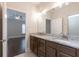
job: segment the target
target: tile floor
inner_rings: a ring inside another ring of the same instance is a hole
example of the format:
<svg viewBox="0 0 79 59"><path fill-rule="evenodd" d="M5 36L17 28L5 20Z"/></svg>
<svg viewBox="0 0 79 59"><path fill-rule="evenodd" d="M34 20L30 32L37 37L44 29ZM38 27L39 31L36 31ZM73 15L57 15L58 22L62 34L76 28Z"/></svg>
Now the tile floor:
<svg viewBox="0 0 79 59"><path fill-rule="evenodd" d="M37 57L35 54L30 51L28 51L28 52L20 54L21 55L14 56L17 57Z"/></svg>

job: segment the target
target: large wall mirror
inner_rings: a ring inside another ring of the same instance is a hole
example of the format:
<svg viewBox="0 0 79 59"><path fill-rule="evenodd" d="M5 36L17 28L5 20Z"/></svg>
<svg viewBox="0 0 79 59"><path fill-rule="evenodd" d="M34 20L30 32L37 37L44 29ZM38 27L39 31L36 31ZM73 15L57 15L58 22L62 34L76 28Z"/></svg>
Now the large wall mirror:
<svg viewBox="0 0 79 59"><path fill-rule="evenodd" d="M67 5L65 5L66 4L62 5L61 9L60 7L53 8L47 11L45 14L42 14L42 20L44 21L41 24L43 23L43 25L41 25L42 27L40 30L42 29L43 31L42 32L49 33L49 34L57 34L58 35L62 33L64 36L68 37L70 35L70 36L79 36L79 27L78 27L79 25L78 24L79 24L79 7L76 7L79 6L79 2L72 2ZM46 19L50 19L51 20L51 22L49 20L48 23L46 24ZM46 27L46 26L50 25L50 27ZM47 29L47 28L50 28L50 29ZM49 23L51 23L51 25ZM40 27L40 24L39 24ZM48 24L48 25L47 24Z"/></svg>
<svg viewBox="0 0 79 59"><path fill-rule="evenodd" d="M68 17L69 29L69 35L73 37L79 37L79 14L74 14L76 15L72 15Z"/></svg>
<svg viewBox="0 0 79 59"><path fill-rule="evenodd" d="M62 28L63 24L63 18L61 17L53 18L53 10L52 9L48 11L47 10L46 14L43 15L43 19L45 22L45 28L44 26L45 30L45 33L53 35L56 35L63 34L63 26Z"/></svg>
<svg viewBox="0 0 79 59"><path fill-rule="evenodd" d="M49 10L44 14L42 14L42 18L40 18L38 19L37 26L37 31L43 33L54 35L52 34L57 35L58 35L62 33L63 35L63 26L62 28L63 24L63 18L62 17L58 17L54 18L53 15L53 9L50 10ZM41 20L42 19L42 22Z"/></svg>

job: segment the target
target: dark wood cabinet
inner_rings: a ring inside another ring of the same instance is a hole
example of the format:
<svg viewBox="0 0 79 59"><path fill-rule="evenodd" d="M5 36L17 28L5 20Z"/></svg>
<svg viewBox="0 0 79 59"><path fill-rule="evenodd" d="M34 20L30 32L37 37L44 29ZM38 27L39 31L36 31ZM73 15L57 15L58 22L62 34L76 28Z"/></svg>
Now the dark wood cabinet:
<svg viewBox="0 0 79 59"><path fill-rule="evenodd" d="M50 47L46 47L46 57L56 57L56 49Z"/></svg>
<svg viewBox="0 0 79 59"><path fill-rule="evenodd" d="M67 54L62 52L63 51L58 51L57 54L58 57L73 57Z"/></svg>
<svg viewBox="0 0 79 59"><path fill-rule="evenodd" d="M37 47L38 43L37 45L38 41L37 43L38 39L37 41L38 38L35 38L33 42L33 51L36 55L37 53L37 49L38 49Z"/></svg>
<svg viewBox="0 0 79 59"><path fill-rule="evenodd" d="M33 53L33 40L31 36L30 38L30 48Z"/></svg>
<svg viewBox="0 0 79 59"><path fill-rule="evenodd" d="M79 49L77 49L76 54L77 52L77 57L79 57Z"/></svg>
<svg viewBox="0 0 79 59"><path fill-rule="evenodd" d="M37 49L38 43L38 38L36 37L31 36L30 39L30 47L31 51L37 55L38 52L37 51L38 47Z"/></svg>
<svg viewBox="0 0 79 59"><path fill-rule="evenodd" d="M33 53L40 57L44 56L43 57L46 55L45 54L45 40L43 39L32 36L30 36L30 48Z"/></svg>
<svg viewBox="0 0 79 59"><path fill-rule="evenodd" d="M71 56L73 57L77 55L75 53L76 53L75 48L69 47L69 46L65 46L65 45L58 44L57 49L58 51L60 51L61 53L57 52L58 56L60 56L61 54L64 54L62 55L64 57L64 55L67 55L71 57ZM62 52L64 52L62 53ZM60 55L59 55L60 54Z"/></svg>
<svg viewBox="0 0 79 59"><path fill-rule="evenodd" d="M56 50L55 47L56 49L56 44L50 41L46 41L46 57L56 57Z"/></svg>
<svg viewBox="0 0 79 59"><path fill-rule="evenodd" d="M45 52L44 52L40 50L38 50L38 57L45 57Z"/></svg>
<svg viewBox="0 0 79 59"><path fill-rule="evenodd" d="M64 45L51 41L40 38L36 37L32 36L34 37L31 36L30 43L30 48L37 56L42 57L72 57L79 56L79 49L74 48L69 46Z"/></svg>
<svg viewBox="0 0 79 59"><path fill-rule="evenodd" d="M38 42L38 56L40 57L44 57L45 55L45 40L43 39L39 39Z"/></svg>

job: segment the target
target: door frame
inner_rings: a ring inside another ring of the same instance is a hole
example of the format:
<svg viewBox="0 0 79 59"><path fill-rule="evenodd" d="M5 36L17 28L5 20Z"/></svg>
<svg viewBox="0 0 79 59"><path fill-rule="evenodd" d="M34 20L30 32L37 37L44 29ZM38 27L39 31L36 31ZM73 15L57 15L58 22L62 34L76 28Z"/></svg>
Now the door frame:
<svg viewBox="0 0 79 59"><path fill-rule="evenodd" d="M7 6L6 8L6 2L2 2L2 30L3 28L2 33L2 39L5 40L2 44L3 44L3 57L7 57L7 17L6 10Z"/></svg>
<svg viewBox="0 0 79 59"><path fill-rule="evenodd" d="M4 11L3 11L3 14L5 14L5 16L3 16L5 18L3 19L3 28L4 30L3 31L5 34L3 34L3 39L5 39L6 41L5 43L3 43L3 48L5 49L3 50L3 57L7 57L8 55L7 54L8 52L7 52L7 49L8 47L7 47L7 41L8 39L7 39L7 9L12 9L12 10L16 10L17 11L25 13L25 32L27 32L27 29L26 28L27 26L26 26L26 12L24 12L18 9L14 9L14 8L7 7L6 3L5 4L6 6L5 5L3 9ZM25 33L25 53L27 50L26 48L27 48L27 41L26 40L27 39L27 34ZM4 38L5 37L5 38Z"/></svg>

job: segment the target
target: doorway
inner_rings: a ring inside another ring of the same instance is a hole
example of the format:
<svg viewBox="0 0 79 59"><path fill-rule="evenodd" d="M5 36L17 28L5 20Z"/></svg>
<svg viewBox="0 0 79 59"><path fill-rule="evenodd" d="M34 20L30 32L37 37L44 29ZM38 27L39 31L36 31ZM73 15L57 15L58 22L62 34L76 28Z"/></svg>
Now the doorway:
<svg viewBox="0 0 79 59"><path fill-rule="evenodd" d="M7 9L7 39L8 37L7 44L7 48L8 46L7 51L7 53L8 57L12 57L20 54L25 52L25 13L21 12L11 9Z"/></svg>

